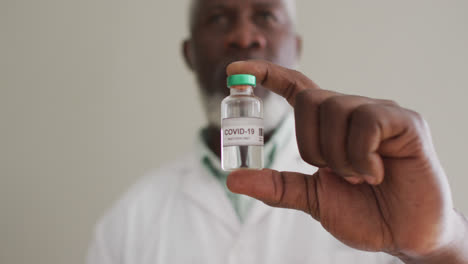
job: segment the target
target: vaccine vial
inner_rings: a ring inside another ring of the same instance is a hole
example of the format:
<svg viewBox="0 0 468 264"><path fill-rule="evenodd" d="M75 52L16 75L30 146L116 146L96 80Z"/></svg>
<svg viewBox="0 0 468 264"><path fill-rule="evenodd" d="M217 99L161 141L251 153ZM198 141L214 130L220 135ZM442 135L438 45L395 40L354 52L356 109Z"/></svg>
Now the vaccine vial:
<svg viewBox="0 0 468 264"><path fill-rule="evenodd" d="M227 85L230 90L230 95L223 100L221 104L221 157L222 169L226 171L230 171L242 168L255 169L262 169L264 165L263 148L264 143L263 130L263 104L260 98L256 97L253 92L253 89L256 85L256 79L254 75L244 74L230 75L227 80Z"/></svg>

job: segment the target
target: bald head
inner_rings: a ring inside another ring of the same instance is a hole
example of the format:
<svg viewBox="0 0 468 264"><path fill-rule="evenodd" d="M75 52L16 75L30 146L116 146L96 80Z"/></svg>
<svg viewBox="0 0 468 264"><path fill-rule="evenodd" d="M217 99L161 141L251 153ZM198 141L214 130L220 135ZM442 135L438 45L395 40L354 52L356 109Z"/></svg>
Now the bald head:
<svg viewBox="0 0 468 264"><path fill-rule="evenodd" d="M294 0L279 0L284 6L286 11L289 19L294 29L296 28L297 22L296 1ZM195 22L196 15L199 10L200 6L200 3L204 1L205 0L191 0L189 10L189 29L192 30Z"/></svg>

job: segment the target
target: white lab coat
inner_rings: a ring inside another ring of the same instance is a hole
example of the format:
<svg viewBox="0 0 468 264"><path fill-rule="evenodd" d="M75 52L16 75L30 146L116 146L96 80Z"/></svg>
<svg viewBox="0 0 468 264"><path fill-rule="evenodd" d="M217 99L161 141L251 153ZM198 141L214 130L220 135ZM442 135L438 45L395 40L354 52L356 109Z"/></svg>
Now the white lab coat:
<svg viewBox="0 0 468 264"><path fill-rule="evenodd" d="M303 212L289 209L272 208L258 201L254 202L243 223L240 222L220 183L201 165L199 152L196 148L194 152L146 176L130 189L125 195L97 224L92 242L89 249L87 264L156 264L189 263L217 264L222 263L266 264L285 263L317 263L324 264L335 263L358 264L375 263L401 263L397 259L382 253L371 253L354 250L342 244L325 231L319 223ZM312 173L315 169L307 165L300 159L293 137L286 148L281 149L272 168Z"/></svg>

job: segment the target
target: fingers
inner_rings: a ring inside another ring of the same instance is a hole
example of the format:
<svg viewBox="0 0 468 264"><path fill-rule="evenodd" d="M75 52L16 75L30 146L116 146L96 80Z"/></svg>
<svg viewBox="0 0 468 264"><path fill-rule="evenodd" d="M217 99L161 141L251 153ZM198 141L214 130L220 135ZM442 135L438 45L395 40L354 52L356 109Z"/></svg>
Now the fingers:
<svg viewBox="0 0 468 264"><path fill-rule="evenodd" d="M320 139L320 116L319 108L321 103L330 97L337 94L326 90L308 90L296 97L296 104L294 108L295 116L296 134L299 150L302 158L307 162L318 167L323 167L327 166L327 162L322 154Z"/></svg>
<svg viewBox="0 0 468 264"><path fill-rule="evenodd" d="M355 109L351 115L348 135L347 154L348 158L354 169L362 174L370 184L380 184L384 178L384 167L382 158L410 159L430 152L421 148L430 147L422 141L430 142L430 135L425 136L428 132L425 122L420 115L412 111L397 106L393 104L364 104Z"/></svg>
<svg viewBox="0 0 468 264"><path fill-rule="evenodd" d="M321 152L323 159L327 161L327 166L333 169L334 172L344 177L355 177L357 173L352 167L347 155L348 129L348 119L354 108L362 104L368 103L371 99L358 96L331 96L319 105L320 130L319 132Z"/></svg>
<svg viewBox="0 0 468 264"><path fill-rule="evenodd" d="M424 132L424 123L418 115L397 105L393 102L357 96L345 95L321 89L307 77L296 71L288 69L263 61L254 60L231 63L227 69L228 75L242 73L250 73L256 76L259 83L286 98L295 110L295 119L298 148L303 159L307 162L318 167L327 167L352 184L364 182L375 185L382 182L384 175L382 156L401 157L414 150L410 146L420 146L425 144L414 144L410 143L417 141Z"/></svg>
<svg viewBox="0 0 468 264"><path fill-rule="evenodd" d="M349 159L348 142L354 140L349 138L349 132L350 118L352 114L359 106L367 104L392 104L392 102L357 96L344 95L324 90L309 90L300 94L296 99L295 115L296 121L296 133L300 154L305 161L313 165L320 167L329 167L337 174L345 178L351 183L359 183L364 181L363 173L355 169Z"/></svg>
<svg viewBox="0 0 468 264"><path fill-rule="evenodd" d="M297 71L285 68L266 61L258 60L252 60L248 61L242 61L231 63L226 70L228 75L249 73L255 75L257 79L257 83L262 85L285 98L293 107L295 104L295 100L298 93L308 89L319 89L319 87L312 81L301 73Z"/></svg>
<svg viewBox="0 0 468 264"><path fill-rule="evenodd" d="M421 136L425 129L423 120L415 113L397 106L394 102L371 99L365 97L341 95L329 97L317 105L310 103L317 99L308 98L316 93L302 93L303 98L298 97L296 109L296 125L298 146L302 157L308 163L321 167L327 167L350 183L355 184L365 182L372 185L379 185L384 180L384 169L382 157L397 158L411 157L420 154L422 150Z"/></svg>
<svg viewBox="0 0 468 264"><path fill-rule="evenodd" d="M291 172L280 172L268 169L264 169L260 171L250 170L239 170L233 172L228 176L227 183L228 188L233 192L247 195L260 200L271 206L301 210L313 216L314 218L319 219L318 204L316 189L316 182L314 176Z"/></svg>

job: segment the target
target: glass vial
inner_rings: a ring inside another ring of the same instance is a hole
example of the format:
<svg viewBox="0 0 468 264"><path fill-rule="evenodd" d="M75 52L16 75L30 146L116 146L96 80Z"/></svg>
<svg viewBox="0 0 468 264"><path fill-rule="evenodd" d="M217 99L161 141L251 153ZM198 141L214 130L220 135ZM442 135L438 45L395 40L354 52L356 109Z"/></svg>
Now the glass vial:
<svg viewBox="0 0 468 264"><path fill-rule="evenodd" d="M256 97L253 92L253 87L257 86L255 76L247 74L230 75L227 80L227 84L230 89L230 95L223 100L221 104L221 158L223 170L230 171L241 168L256 169L262 169L264 165L263 148L264 143L263 132L263 104L260 98Z"/></svg>

